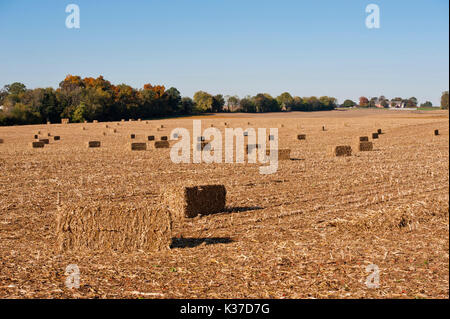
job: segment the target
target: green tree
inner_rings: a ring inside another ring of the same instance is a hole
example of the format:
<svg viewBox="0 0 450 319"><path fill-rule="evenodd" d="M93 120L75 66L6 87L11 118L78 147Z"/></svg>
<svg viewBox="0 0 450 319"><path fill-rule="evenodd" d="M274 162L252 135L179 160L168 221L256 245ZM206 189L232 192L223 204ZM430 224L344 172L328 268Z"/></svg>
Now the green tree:
<svg viewBox="0 0 450 319"><path fill-rule="evenodd" d="M71 120L71 122L77 123L81 123L85 121L86 119L87 113L87 109L86 105L82 102L75 110L73 113Z"/></svg>
<svg viewBox="0 0 450 319"><path fill-rule="evenodd" d="M444 91L442 94L441 99L441 109L449 109L449 93L448 91Z"/></svg>
<svg viewBox="0 0 450 319"><path fill-rule="evenodd" d="M349 99L346 99L343 104L344 107L353 107L357 104L355 102Z"/></svg>
<svg viewBox="0 0 450 319"><path fill-rule="evenodd" d="M276 98L276 99L282 110L289 110L292 108L294 101L294 99L289 92L284 92Z"/></svg>
<svg viewBox="0 0 450 319"><path fill-rule="evenodd" d="M194 99L193 99L195 103L197 111L202 113L211 111L212 109L213 100L214 100L212 95L206 92L202 91L199 91L194 94Z"/></svg>
<svg viewBox="0 0 450 319"><path fill-rule="evenodd" d="M220 94L213 96L213 101L211 106L212 112L222 112L225 104L225 100L221 94Z"/></svg>

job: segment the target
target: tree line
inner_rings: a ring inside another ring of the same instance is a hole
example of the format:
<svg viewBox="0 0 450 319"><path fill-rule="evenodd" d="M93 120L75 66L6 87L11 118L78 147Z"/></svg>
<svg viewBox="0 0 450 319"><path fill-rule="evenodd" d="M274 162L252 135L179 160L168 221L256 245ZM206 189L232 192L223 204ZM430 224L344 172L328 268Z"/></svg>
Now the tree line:
<svg viewBox="0 0 450 319"><path fill-rule="evenodd" d="M142 89L136 89L126 84L114 85L100 76L96 78L69 75L59 83L59 88L45 88L27 89L24 84L17 82L5 86L0 91L0 125L12 125L39 124L48 122L57 123L63 118L69 118L71 122L80 122L97 120L102 121L118 121L122 119L146 119L214 112L263 112L333 110L336 106L336 99L331 97L293 97L288 93L284 93L275 98L268 94L259 94L242 98L235 96L212 95L203 91L195 93L193 99L189 97L182 97L179 91L173 87L167 89L162 85L145 84Z"/></svg>

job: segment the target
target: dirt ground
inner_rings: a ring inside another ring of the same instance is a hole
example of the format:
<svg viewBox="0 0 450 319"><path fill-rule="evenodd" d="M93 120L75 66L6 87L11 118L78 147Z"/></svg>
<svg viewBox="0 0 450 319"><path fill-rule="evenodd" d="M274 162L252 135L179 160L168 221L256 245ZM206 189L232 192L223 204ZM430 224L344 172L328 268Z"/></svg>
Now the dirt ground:
<svg viewBox="0 0 450 319"><path fill-rule="evenodd" d="M277 174L259 175L259 164L175 164L170 161L168 149L133 152L127 147L131 133L137 134L136 141L144 141L147 135L168 135L174 127L192 128L192 118L114 123L60 124L7 127L0 127L0 189L0 298L449 298L449 117L447 111L349 110L311 113L245 114L219 114L201 117L203 129L213 124L223 131L225 120L233 127L278 127L280 148L291 148L291 161L280 161ZM225 184L227 191L227 208L223 213L175 222L171 250L156 253L140 251L131 253L101 252L61 252L56 248L55 223L58 195L60 201L111 201L136 202L145 199L156 204L162 191L172 183L186 181L202 184ZM369 136L380 127L384 132L374 143L374 151L358 153L354 148L352 157L331 157L330 147L337 145L353 145L359 136ZM67 289L65 270L70 263L78 265L80 272L80 289ZM60 141L52 141L42 149L32 149L29 144L37 133L62 136ZM365 268L370 265L379 269L379 287L368 288L366 279L375 272ZM88 150L85 143L90 140L101 140L102 147ZM306 141L297 140L296 135L306 133ZM165 124L164 130L156 131L159 124ZM440 135L434 136L434 129L439 129Z"/></svg>

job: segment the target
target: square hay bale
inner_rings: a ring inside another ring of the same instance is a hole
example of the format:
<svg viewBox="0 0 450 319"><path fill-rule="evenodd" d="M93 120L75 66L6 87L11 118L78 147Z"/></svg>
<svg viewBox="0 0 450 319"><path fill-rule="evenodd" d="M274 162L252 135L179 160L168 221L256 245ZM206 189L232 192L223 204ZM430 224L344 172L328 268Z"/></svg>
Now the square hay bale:
<svg viewBox="0 0 450 319"><path fill-rule="evenodd" d="M38 139L39 137L36 133L34 136L34 139Z"/></svg>
<svg viewBox="0 0 450 319"><path fill-rule="evenodd" d="M439 130L436 129L434 132L434 135L437 136L439 135Z"/></svg>
<svg viewBox="0 0 450 319"><path fill-rule="evenodd" d="M223 122L224 127L225 126L228 126L230 124L226 122Z"/></svg>
<svg viewBox="0 0 450 319"><path fill-rule="evenodd" d="M214 127L214 124L211 124L210 127Z"/></svg>
<svg viewBox="0 0 450 319"><path fill-rule="evenodd" d="M245 150L246 150L246 154L252 153L255 150L259 149L261 147L260 144L247 144Z"/></svg>
<svg viewBox="0 0 450 319"><path fill-rule="evenodd" d="M135 134L131 134L130 137L131 139L135 139L136 137L136 135Z"/></svg>
<svg viewBox="0 0 450 319"><path fill-rule="evenodd" d="M109 128L109 125L105 124L107 125L104 125L105 128Z"/></svg>
<svg viewBox="0 0 450 319"><path fill-rule="evenodd" d="M0 144L3 144L4 142L4 140L2 139L0 139Z"/></svg>
<svg viewBox="0 0 450 319"><path fill-rule="evenodd" d="M50 137L51 137L51 133L47 133L47 136Z"/></svg>
<svg viewBox="0 0 450 319"><path fill-rule="evenodd" d="M209 142L205 141L203 141L197 144L197 149L198 151L202 151L204 150L209 151L211 150L211 146Z"/></svg>
<svg viewBox="0 0 450 319"><path fill-rule="evenodd" d="M93 123L98 123L98 120L93 120Z"/></svg>
<svg viewBox="0 0 450 319"><path fill-rule="evenodd" d="M148 141L154 141L155 140L155 136L151 135L147 137L148 139Z"/></svg>
<svg viewBox="0 0 450 319"><path fill-rule="evenodd" d="M86 130L86 128L85 127L81 127L81 130Z"/></svg>
<svg viewBox="0 0 450 319"><path fill-rule="evenodd" d="M43 148L45 145L45 143L40 141L34 141L30 143L31 147L34 148Z"/></svg>
<svg viewBox="0 0 450 319"><path fill-rule="evenodd" d="M164 125L160 125L160 126L158 127L162 129L166 127Z"/></svg>
<svg viewBox="0 0 450 319"><path fill-rule="evenodd" d="M113 129L112 131L113 133L117 133L117 129Z"/></svg>
<svg viewBox="0 0 450 319"><path fill-rule="evenodd" d="M325 126L322 126L322 131L326 131L326 130Z"/></svg>
<svg viewBox="0 0 450 319"><path fill-rule="evenodd" d="M275 136L273 135L269 135L269 141L271 141L275 140Z"/></svg>
<svg viewBox="0 0 450 319"><path fill-rule="evenodd" d="M289 149L278 149L278 160L288 160L292 159L290 157L291 150ZM269 156L270 156L271 151L273 152L274 150L266 150L266 155Z"/></svg>
<svg viewBox="0 0 450 319"><path fill-rule="evenodd" d="M352 154L352 150L351 146L350 146L344 145L346 146L337 146L333 147L332 151L334 156L351 156Z"/></svg>
<svg viewBox="0 0 450 319"><path fill-rule="evenodd" d="M121 122L125 122L125 119L121 119Z"/></svg>
<svg viewBox="0 0 450 319"><path fill-rule="evenodd" d="M39 139L39 142L43 142L45 144L49 144L49 139Z"/></svg>
<svg viewBox="0 0 450 319"><path fill-rule="evenodd" d="M155 141L153 145L155 149L162 148L169 148L170 146L169 142L167 141Z"/></svg>
<svg viewBox="0 0 450 319"><path fill-rule="evenodd" d="M167 141L168 139L168 137L166 136L161 136L160 140L163 141Z"/></svg>
<svg viewBox="0 0 450 319"><path fill-rule="evenodd" d="M105 132L102 133L104 137L105 136L108 134Z"/></svg>
<svg viewBox="0 0 450 319"><path fill-rule="evenodd" d="M369 141L369 137L367 136L360 136L359 139L360 142L368 142Z"/></svg>
<svg viewBox="0 0 450 319"><path fill-rule="evenodd" d="M60 205L57 212L56 223L56 229L57 245L60 251L72 251L81 250L126 252L145 251L159 251L169 249L172 237L172 218L169 210L161 206L156 206L144 201L127 203L121 202L107 202L103 203L91 202L77 204L69 203Z"/></svg>
<svg viewBox="0 0 450 319"><path fill-rule="evenodd" d="M167 189L164 195L164 200L167 205L173 214L174 218L192 218L198 215L207 215L221 212L224 210L226 202L226 189L224 185L203 185L201 186L194 186L190 187L180 186L175 186Z"/></svg>
<svg viewBox="0 0 450 319"><path fill-rule="evenodd" d="M359 151L372 151L373 149L373 143L368 141L363 141L359 143L358 148Z"/></svg>
<svg viewBox="0 0 450 319"><path fill-rule="evenodd" d="M298 140L306 140L306 135L304 134L298 134L297 137Z"/></svg>
<svg viewBox="0 0 450 319"><path fill-rule="evenodd" d="M378 134L382 134L382 129L378 129L377 132Z"/></svg>
<svg viewBox="0 0 450 319"><path fill-rule="evenodd" d="M372 139L378 139L378 135L380 134L376 133L372 133Z"/></svg>
<svg viewBox="0 0 450 319"><path fill-rule="evenodd" d="M47 121L47 125L51 125L51 122L49 121Z"/></svg>
<svg viewBox="0 0 450 319"><path fill-rule="evenodd" d="M41 134L41 131L40 130L35 133L40 134Z"/></svg>
<svg viewBox="0 0 450 319"><path fill-rule="evenodd" d="M131 150L136 151L147 150L147 145L148 144L140 142L142 143L131 143Z"/></svg>
<svg viewBox="0 0 450 319"><path fill-rule="evenodd" d="M99 141L89 141L87 144L88 148L97 148L101 146L101 142Z"/></svg>
<svg viewBox="0 0 450 319"><path fill-rule="evenodd" d="M138 122L141 122L143 120L140 118L138 118Z"/></svg>
<svg viewBox="0 0 450 319"><path fill-rule="evenodd" d="M60 136L55 136L53 137L55 141L59 141L60 140Z"/></svg>
<svg viewBox="0 0 450 319"><path fill-rule="evenodd" d="M68 124L69 122L69 118L62 118L61 121L62 124Z"/></svg>

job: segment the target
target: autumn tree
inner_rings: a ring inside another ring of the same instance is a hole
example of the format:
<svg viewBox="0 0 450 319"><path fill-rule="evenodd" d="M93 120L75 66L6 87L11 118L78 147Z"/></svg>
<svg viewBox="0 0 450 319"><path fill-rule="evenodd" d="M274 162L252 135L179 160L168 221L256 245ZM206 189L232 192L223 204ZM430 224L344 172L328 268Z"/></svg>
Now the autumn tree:
<svg viewBox="0 0 450 319"><path fill-rule="evenodd" d="M449 93L448 91L444 91L442 94L441 99L441 109L449 109Z"/></svg>

